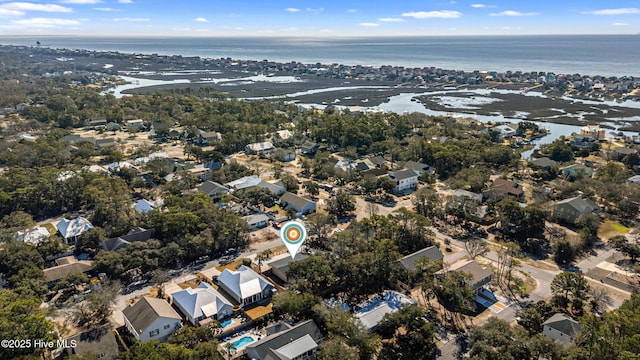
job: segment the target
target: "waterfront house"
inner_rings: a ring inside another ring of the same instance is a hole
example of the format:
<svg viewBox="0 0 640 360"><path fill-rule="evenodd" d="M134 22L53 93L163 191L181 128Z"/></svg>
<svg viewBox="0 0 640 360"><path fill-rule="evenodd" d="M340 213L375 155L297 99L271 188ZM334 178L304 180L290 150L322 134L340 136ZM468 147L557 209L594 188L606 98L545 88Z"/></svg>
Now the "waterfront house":
<svg viewBox="0 0 640 360"><path fill-rule="evenodd" d="M178 329L182 326L181 317L164 299L146 297L142 297L138 302L125 308L122 312L124 316L125 326L136 339L142 342L146 342L150 340L155 340L164 341Z"/></svg>
<svg viewBox="0 0 640 360"><path fill-rule="evenodd" d="M270 299L275 291L275 287L264 278L249 267L242 265L236 271L232 270L226 269L218 276L218 285L238 303L240 308L266 299Z"/></svg>

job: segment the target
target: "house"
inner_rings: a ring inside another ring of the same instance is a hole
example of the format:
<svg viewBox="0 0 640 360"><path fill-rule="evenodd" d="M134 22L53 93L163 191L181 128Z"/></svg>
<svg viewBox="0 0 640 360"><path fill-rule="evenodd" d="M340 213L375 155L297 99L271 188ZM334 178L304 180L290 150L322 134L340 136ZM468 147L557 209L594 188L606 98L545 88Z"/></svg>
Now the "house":
<svg viewBox="0 0 640 360"><path fill-rule="evenodd" d="M210 285L206 282L202 282L195 288L186 288L183 290L172 294L173 303L179 311L184 315L186 320L195 326L199 325L202 320L209 318L219 320L232 315L233 307L231 303Z"/></svg>
<svg viewBox="0 0 640 360"><path fill-rule="evenodd" d="M492 200L497 202L501 200L506 197L511 197L516 200L520 202L524 201L524 191L523 187L519 184L515 182L508 180L497 178L493 182L489 189L483 193L483 198Z"/></svg>
<svg viewBox="0 0 640 360"><path fill-rule="evenodd" d="M12 236L18 241L22 241L28 244L35 246L39 245L43 240L50 237L50 233L46 227L38 226L33 227L35 228L30 229L26 229L23 231L18 231Z"/></svg>
<svg viewBox="0 0 640 360"><path fill-rule="evenodd" d="M202 185L198 187L198 191L206 194L215 200L220 199L221 196L229 192L230 189L216 182L208 180L210 181L205 181Z"/></svg>
<svg viewBox="0 0 640 360"><path fill-rule="evenodd" d="M596 143L597 139L591 136L587 136L573 133L570 142L571 145L576 148L583 149L590 148Z"/></svg>
<svg viewBox="0 0 640 360"><path fill-rule="evenodd" d="M119 346L109 323L101 326L87 330L67 338L65 338L66 344L72 344L72 346L66 347L61 347L51 352L54 359L66 359L75 356L83 358L89 358L103 360L110 360L117 359L119 354Z"/></svg>
<svg viewBox="0 0 640 360"><path fill-rule="evenodd" d="M460 260L447 268L437 271L434 275L436 281L441 281L447 273L452 272L462 273L471 275L471 278L460 278L469 285L474 292L479 293L485 285L489 284L492 281L493 273L490 268L483 268L474 260Z"/></svg>
<svg viewBox="0 0 640 360"><path fill-rule="evenodd" d="M576 220L582 215L595 214L599 213L599 207L594 201L577 196L572 198L562 200L555 203L553 209L553 216L556 220L563 221L570 224L575 224Z"/></svg>
<svg viewBox="0 0 640 360"><path fill-rule="evenodd" d="M616 147L611 150L616 159L620 161L626 156L633 155L637 154L639 152L637 150L633 148L621 147Z"/></svg>
<svg viewBox="0 0 640 360"><path fill-rule="evenodd" d="M529 164L532 168L536 168L541 169L548 171L552 169L557 168L558 164L557 162L547 157L540 157L542 158L537 158L530 161Z"/></svg>
<svg viewBox="0 0 640 360"><path fill-rule="evenodd" d="M250 215L242 217L242 219L247 225L249 230L252 230L266 227L268 224L269 219L266 215L262 214L253 214L255 215Z"/></svg>
<svg viewBox="0 0 640 360"><path fill-rule="evenodd" d="M300 145L300 149L302 154L307 155L312 155L316 153L319 148L319 144L316 143L309 140L307 140L302 144Z"/></svg>
<svg viewBox="0 0 640 360"><path fill-rule="evenodd" d="M257 186L261 181L258 175L252 175L250 176L246 176L230 182L226 183L225 186L229 188L231 191L236 190L240 190L246 188Z"/></svg>
<svg viewBox="0 0 640 360"><path fill-rule="evenodd" d="M277 196L280 196L286 192L286 188L282 182L281 181L273 182L261 181L255 186L257 187L269 190L271 193Z"/></svg>
<svg viewBox="0 0 640 360"><path fill-rule="evenodd" d="M288 281L286 274L289 268L290 262L301 261L309 257L305 254L298 253L295 260L288 256L270 262L266 264L271 267L272 274L281 280L286 283Z"/></svg>
<svg viewBox="0 0 640 360"><path fill-rule="evenodd" d="M395 192L399 193L410 190L415 188L418 181L418 176L413 170L405 169L407 170L402 170L398 172L393 173L389 172L389 178L395 182Z"/></svg>
<svg viewBox="0 0 640 360"><path fill-rule="evenodd" d="M266 337L250 344L246 348L246 354L248 359L257 360L305 359L315 359L318 348L322 341L323 337L321 332L313 320L308 320L292 326L284 322L280 322L268 327Z"/></svg>
<svg viewBox="0 0 640 360"><path fill-rule="evenodd" d="M108 239L103 242L102 246L105 251L116 251L127 246L133 242L147 241L152 238L155 232L155 229L146 229L139 227L135 227L126 234L121 236Z"/></svg>
<svg viewBox="0 0 640 360"><path fill-rule="evenodd" d="M75 243L79 235L88 230L94 227L85 217L78 216L76 219L70 220L64 218L59 221L56 225L58 231L64 240L66 244Z"/></svg>
<svg viewBox="0 0 640 360"><path fill-rule="evenodd" d="M630 184L640 184L640 175L634 175L626 180L627 183Z"/></svg>
<svg viewBox="0 0 640 360"><path fill-rule="evenodd" d="M421 258L425 257L429 259L434 262L443 260L443 255L441 251L435 246L430 246L423 249L419 250L400 259L399 261L402 267L407 270L414 271L416 270L416 261Z"/></svg>
<svg viewBox="0 0 640 360"><path fill-rule="evenodd" d="M382 297L376 296L371 300L359 306L361 309L354 313L354 317L359 320L368 331L375 331L378 325L385 315L393 313L399 310L403 304L417 305L417 302L404 294L390 290L385 290Z"/></svg>
<svg viewBox="0 0 640 360"><path fill-rule="evenodd" d="M99 118L95 119L91 119L89 122L89 128L94 129L96 129L105 128L107 124L107 120L104 118Z"/></svg>
<svg viewBox="0 0 640 360"><path fill-rule="evenodd" d="M132 305L130 305L122 311L124 316L125 325L134 337L141 342L146 342L150 340L155 340L164 341L174 332L182 326L181 317L164 299L146 297L142 297L139 301Z"/></svg>
<svg viewBox="0 0 640 360"><path fill-rule="evenodd" d="M372 167L379 168L384 168L382 167L386 166L386 161L383 157L378 155L364 160L367 162L367 163L372 165Z"/></svg>
<svg viewBox="0 0 640 360"><path fill-rule="evenodd" d="M313 201L300 196L289 192L285 192L280 199L281 206L293 208L296 212L296 216L300 217L300 216L315 212L316 210L316 202Z"/></svg>
<svg viewBox="0 0 640 360"><path fill-rule="evenodd" d="M50 267L43 270L46 283L49 288L53 287L56 283L72 273L87 273L94 269L92 261L86 260L78 260L72 256L67 256L56 260L56 266Z"/></svg>
<svg viewBox="0 0 640 360"><path fill-rule="evenodd" d="M562 313L556 313L543 323L543 335L548 338L567 344L573 343L581 328L579 323L567 315Z"/></svg>
<svg viewBox="0 0 640 360"><path fill-rule="evenodd" d="M114 122L110 122L106 124L105 129L108 131L117 131L121 130L121 125L118 124Z"/></svg>
<svg viewBox="0 0 640 360"><path fill-rule="evenodd" d="M482 223L487 219L488 206L482 204L483 195L460 189L456 189L448 199L445 205L446 212L457 214L475 222Z"/></svg>
<svg viewBox="0 0 640 360"><path fill-rule="evenodd" d="M601 129L599 125L587 125L583 127L582 126L580 135L590 137L599 140L604 140L605 138L605 129Z"/></svg>
<svg viewBox="0 0 640 360"><path fill-rule="evenodd" d="M295 160L296 155L294 151L286 149L279 148L272 150L270 158L274 160L285 162L289 162Z"/></svg>
<svg viewBox="0 0 640 360"><path fill-rule="evenodd" d="M588 178L592 177L594 172L592 168L581 164L573 164L568 166L561 169L562 175L566 178L571 178L575 179L583 177L587 177Z"/></svg>
<svg viewBox="0 0 640 360"><path fill-rule="evenodd" d="M280 140L286 140L292 137L293 137L293 133L289 130L287 129L283 130L276 131L276 133Z"/></svg>
<svg viewBox="0 0 640 360"><path fill-rule="evenodd" d="M255 303L266 299L270 299L275 291L275 287L251 268L242 264L236 271L225 269L218 277L218 283L221 289L231 296L241 307Z"/></svg>
<svg viewBox="0 0 640 360"><path fill-rule="evenodd" d="M132 128L140 129L141 128L144 126L143 121L142 119L133 119L131 120L127 120L126 123L127 128L131 129Z"/></svg>
<svg viewBox="0 0 640 360"><path fill-rule="evenodd" d="M222 137L221 133L213 131L207 131L199 130L199 133L195 140L195 143L201 146L205 146L214 143L214 142L222 139Z"/></svg>
<svg viewBox="0 0 640 360"><path fill-rule="evenodd" d="M501 140L510 138L516 135L516 131L519 125L515 124L501 124L503 125L498 125L491 128L490 130L495 132L498 134L498 138Z"/></svg>
<svg viewBox="0 0 640 360"><path fill-rule="evenodd" d="M145 199L141 199L136 202L133 207L136 212L143 214L153 210L157 207L161 205L164 201L149 201Z"/></svg>
<svg viewBox="0 0 640 360"><path fill-rule="evenodd" d="M269 142L262 142L258 143L253 143L246 145L245 150L246 152L256 154L266 154L270 152L274 149L274 147L273 143Z"/></svg>
<svg viewBox="0 0 640 360"><path fill-rule="evenodd" d="M403 168L406 169L414 171L418 176L425 172L432 172L432 170L429 165L422 163L414 161L408 161L404 163Z"/></svg>

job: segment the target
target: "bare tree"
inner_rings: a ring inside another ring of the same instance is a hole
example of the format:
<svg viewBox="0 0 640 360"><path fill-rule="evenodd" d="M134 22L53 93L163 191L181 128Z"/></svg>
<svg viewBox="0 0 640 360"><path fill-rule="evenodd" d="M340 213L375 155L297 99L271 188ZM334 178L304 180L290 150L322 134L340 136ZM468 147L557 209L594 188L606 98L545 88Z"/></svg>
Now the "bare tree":
<svg viewBox="0 0 640 360"><path fill-rule="evenodd" d="M377 204L371 202L367 202L366 207L365 205L365 210L369 218L370 217L380 214L379 213L379 208Z"/></svg>
<svg viewBox="0 0 640 360"><path fill-rule="evenodd" d="M477 258L476 257L485 255L489 250L487 246L486 242L478 238L472 238L464 242L464 246L469 255L473 259Z"/></svg>

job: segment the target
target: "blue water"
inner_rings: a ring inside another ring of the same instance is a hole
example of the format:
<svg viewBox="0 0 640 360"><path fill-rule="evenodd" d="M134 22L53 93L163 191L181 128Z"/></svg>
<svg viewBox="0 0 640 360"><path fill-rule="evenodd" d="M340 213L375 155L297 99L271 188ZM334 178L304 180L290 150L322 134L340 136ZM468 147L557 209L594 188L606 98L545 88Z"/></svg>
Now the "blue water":
<svg viewBox="0 0 640 360"><path fill-rule="evenodd" d="M229 319L227 320L226 320L220 323L220 327L223 328L231 324L233 320Z"/></svg>
<svg viewBox="0 0 640 360"><path fill-rule="evenodd" d="M587 75L624 76L640 76L640 67L636 65L640 55L640 35L542 35L538 36L466 36L347 38L336 39L316 38L133 38L38 36L0 36L0 45L35 45L36 41L53 48L67 48L116 51L130 53L194 56L214 58L228 57L236 59L257 60L267 59L272 61L356 65L387 65L411 67L437 67L450 70L513 71L538 71Z"/></svg>
<svg viewBox="0 0 640 360"><path fill-rule="evenodd" d="M237 349L241 347L245 346L255 341L252 337L248 336L245 336L233 342L234 347Z"/></svg>

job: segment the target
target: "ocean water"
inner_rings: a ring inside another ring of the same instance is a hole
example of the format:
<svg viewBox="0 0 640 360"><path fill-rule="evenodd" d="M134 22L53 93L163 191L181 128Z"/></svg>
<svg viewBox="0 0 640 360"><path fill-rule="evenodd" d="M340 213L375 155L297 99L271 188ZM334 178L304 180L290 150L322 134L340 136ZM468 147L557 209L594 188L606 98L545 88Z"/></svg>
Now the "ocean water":
<svg viewBox="0 0 640 360"><path fill-rule="evenodd" d="M37 40L47 47L117 51L127 53L196 56L215 58L229 57L234 59L263 60L282 62L296 61L304 63L310 63L381 66L386 65L413 67L437 67L448 70L513 71L539 71L569 74L640 77L640 67L637 62L640 57L640 35L546 35L542 36L484 36L345 38L338 39L316 38L128 38L55 36L46 37L20 36L0 36L0 45L35 45Z"/></svg>

